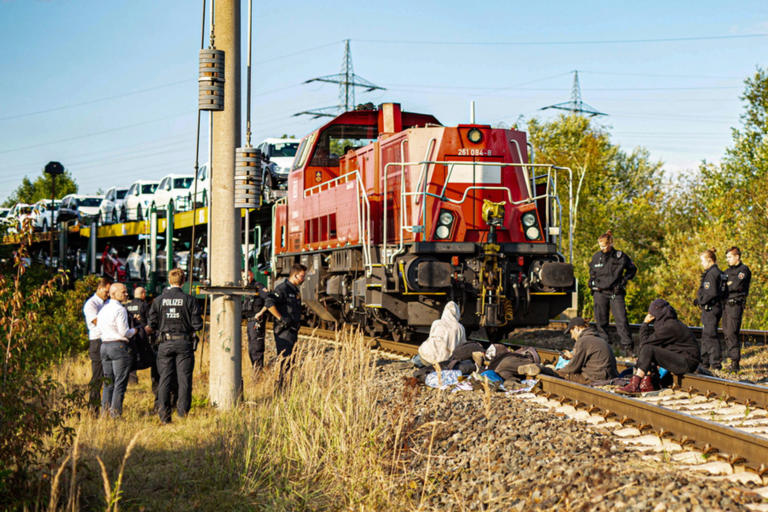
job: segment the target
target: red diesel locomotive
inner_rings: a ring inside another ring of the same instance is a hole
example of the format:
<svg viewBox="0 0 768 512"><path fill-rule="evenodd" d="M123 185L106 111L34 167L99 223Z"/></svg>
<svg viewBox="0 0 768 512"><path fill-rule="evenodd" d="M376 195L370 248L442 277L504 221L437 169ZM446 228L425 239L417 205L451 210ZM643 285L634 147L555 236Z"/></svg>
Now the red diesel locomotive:
<svg viewBox="0 0 768 512"><path fill-rule="evenodd" d="M311 323L358 323L371 335L391 334L395 340L409 340L414 333L426 332L434 319L440 318L445 302L453 299L462 309L462 321L469 331L483 328L492 340L519 325L541 325L570 306L575 284L573 270L562 254L561 210L557 189L558 177L569 169L530 163L525 132L474 124L444 127L431 115L403 112L398 104L388 103L375 109L346 112L302 139L288 180L287 196L273 204L273 270L276 277L287 275L294 261L309 267L301 292Z"/></svg>

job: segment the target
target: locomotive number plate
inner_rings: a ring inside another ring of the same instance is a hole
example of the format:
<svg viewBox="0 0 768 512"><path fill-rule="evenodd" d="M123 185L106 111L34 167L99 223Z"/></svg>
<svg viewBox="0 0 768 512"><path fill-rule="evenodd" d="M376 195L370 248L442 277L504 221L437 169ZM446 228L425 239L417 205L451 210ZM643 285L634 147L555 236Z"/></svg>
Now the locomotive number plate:
<svg viewBox="0 0 768 512"><path fill-rule="evenodd" d="M458 156L491 156L492 152L490 149L463 148L458 148Z"/></svg>

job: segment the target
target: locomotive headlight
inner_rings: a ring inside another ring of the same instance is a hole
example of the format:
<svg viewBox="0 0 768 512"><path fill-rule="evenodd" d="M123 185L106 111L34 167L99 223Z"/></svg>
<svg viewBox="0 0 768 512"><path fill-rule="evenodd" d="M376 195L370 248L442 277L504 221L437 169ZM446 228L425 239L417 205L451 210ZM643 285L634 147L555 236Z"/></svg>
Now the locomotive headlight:
<svg viewBox="0 0 768 512"><path fill-rule="evenodd" d="M450 212L446 211L444 211L440 213L438 221L439 221L439 224L449 226L453 221L453 216Z"/></svg>
<svg viewBox="0 0 768 512"><path fill-rule="evenodd" d="M469 141L475 144L481 142L483 138L483 134L480 130L476 128L471 128L473 129L470 129L467 135Z"/></svg>
<svg viewBox="0 0 768 512"><path fill-rule="evenodd" d="M536 217L534 213L528 212L522 216L522 221L523 225L527 228L534 226L535 226L536 222Z"/></svg>
<svg viewBox="0 0 768 512"><path fill-rule="evenodd" d="M525 232L526 237L531 240L534 240L539 238L540 237L540 233L539 228L531 226L533 227L528 227Z"/></svg>
<svg viewBox="0 0 768 512"><path fill-rule="evenodd" d="M435 233L437 238L444 239L448 238L450 234L450 230L448 226L444 225L439 225L441 226L438 226Z"/></svg>

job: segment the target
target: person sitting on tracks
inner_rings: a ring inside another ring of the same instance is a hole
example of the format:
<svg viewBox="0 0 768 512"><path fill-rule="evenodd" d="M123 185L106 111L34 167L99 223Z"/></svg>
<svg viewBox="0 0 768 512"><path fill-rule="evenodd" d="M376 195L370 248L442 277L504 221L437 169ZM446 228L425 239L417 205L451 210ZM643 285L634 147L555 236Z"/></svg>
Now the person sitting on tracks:
<svg viewBox="0 0 768 512"><path fill-rule="evenodd" d="M677 314L673 307L664 299L658 298L651 302L649 309L640 330L639 356L637 361L636 370L629 384L616 389L619 392L631 394L655 390L649 372L654 364L664 368L675 375L679 375L696 370L700 362L700 354L698 345L691 331L677 318Z"/></svg>
<svg viewBox="0 0 768 512"><path fill-rule="evenodd" d="M599 335L597 330L589 326L583 318L575 317L570 320L564 333L570 335L575 341L571 359L566 365L555 372L561 378L574 382L587 385L596 382L609 380L618 376L616 360L609 344L604 338Z"/></svg>
<svg viewBox="0 0 768 512"><path fill-rule="evenodd" d="M435 365L450 360L455 348L467 342L465 330L464 326L460 322L461 313L459 307L454 301L449 301L445 306L441 318L432 323L428 339L419 346L418 355L422 363L426 365Z"/></svg>

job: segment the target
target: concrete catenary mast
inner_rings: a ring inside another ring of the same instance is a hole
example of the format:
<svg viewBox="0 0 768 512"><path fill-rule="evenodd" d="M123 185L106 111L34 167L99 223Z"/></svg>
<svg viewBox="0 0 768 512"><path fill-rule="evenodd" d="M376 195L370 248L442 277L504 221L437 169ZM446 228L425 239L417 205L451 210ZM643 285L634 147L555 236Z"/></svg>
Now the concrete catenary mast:
<svg viewBox="0 0 768 512"><path fill-rule="evenodd" d="M240 245L240 223L236 221L234 203L235 148L240 145L241 108L240 87L240 0L216 0L214 12L217 48L225 52L225 77L224 110L213 113L213 141L211 191L212 218L215 222L209 243L211 262L211 285L225 287L239 285L241 264ZM222 409L229 409L235 406L240 396L242 388L241 357L241 312L240 297L231 295L212 295L211 307L209 396L212 404Z"/></svg>

